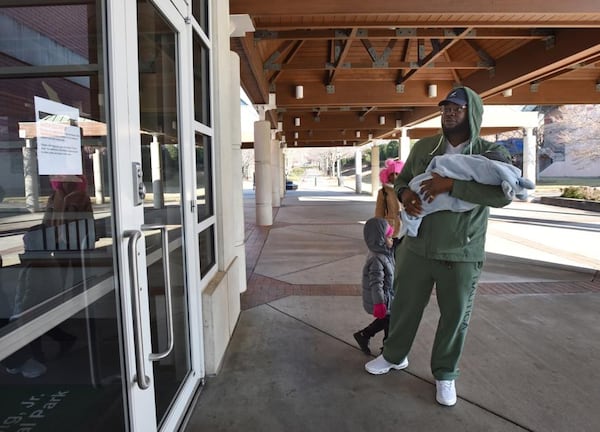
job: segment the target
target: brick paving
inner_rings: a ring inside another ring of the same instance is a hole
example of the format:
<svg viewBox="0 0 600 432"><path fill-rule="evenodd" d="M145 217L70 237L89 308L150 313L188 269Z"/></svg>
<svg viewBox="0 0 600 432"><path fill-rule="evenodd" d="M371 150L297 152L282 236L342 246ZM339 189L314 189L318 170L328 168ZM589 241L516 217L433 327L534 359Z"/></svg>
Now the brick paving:
<svg viewBox="0 0 600 432"><path fill-rule="evenodd" d="M293 284L255 273L254 270L269 234L271 227L264 227L246 223L246 259L247 291L241 295L241 306L244 310L282 298L292 295L307 296L325 295L330 296L354 296L361 295L361 284L328 284L323 285ZM600 293L600 275L598 271L587 281L557 281L506 283L480 283L478 289L479 295L536 294L566 294L587 293L591 292Z"/></svg>

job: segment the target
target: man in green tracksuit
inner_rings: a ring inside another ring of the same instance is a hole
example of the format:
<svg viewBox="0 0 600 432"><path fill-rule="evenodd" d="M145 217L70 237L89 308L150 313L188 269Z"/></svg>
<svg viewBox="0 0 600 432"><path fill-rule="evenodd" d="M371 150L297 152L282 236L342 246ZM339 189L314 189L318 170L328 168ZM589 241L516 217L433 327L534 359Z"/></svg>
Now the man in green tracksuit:
<svg viewBox="0 0 600 432"><path fill-rule="evenodd" d="M403 369L409 365L407 357L434 285L440 312L440 316L431 355L431 369L436 381L436 401L449 407L456 403L455 380L459 374L458 363L463 349L477 285L485 255L484 249L489 207L502 207L510 203L500 187L444 177L434 174L432 178L421 183L420 193L415 193L408 186L411 179L424 171L434 156L446 154L481 154L487 151L497 151L511 157L504 147L479 138L483 111L482 99L468 87L458 87L451 91L445 99L439 103L441 111L442 134L421 139L414 145L396 182L394 188L408 215L418 216L422 208L422 200L433 201L438 194L448 193L453 197L477 204L475 208L466 212L439 211L424 217L416 237L405 236L396 251L395 297L392 305L390 327L382 355L367 363L364 368L371 374L382 374L394 369Z"/></svg>

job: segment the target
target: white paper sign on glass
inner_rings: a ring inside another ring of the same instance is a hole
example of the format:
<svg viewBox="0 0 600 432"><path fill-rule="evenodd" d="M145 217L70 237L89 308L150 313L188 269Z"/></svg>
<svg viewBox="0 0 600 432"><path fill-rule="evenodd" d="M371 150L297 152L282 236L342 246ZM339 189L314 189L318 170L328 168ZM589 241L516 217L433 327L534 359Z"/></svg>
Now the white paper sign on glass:
<svg viewBox="0 0 600 432"><path fill-rule="evenodd" d="M39 175L77 175L82 174L81 138L80 129L77 125L80 111L76 108L36 96L34 98L36 118L37 152Z"/></svg>

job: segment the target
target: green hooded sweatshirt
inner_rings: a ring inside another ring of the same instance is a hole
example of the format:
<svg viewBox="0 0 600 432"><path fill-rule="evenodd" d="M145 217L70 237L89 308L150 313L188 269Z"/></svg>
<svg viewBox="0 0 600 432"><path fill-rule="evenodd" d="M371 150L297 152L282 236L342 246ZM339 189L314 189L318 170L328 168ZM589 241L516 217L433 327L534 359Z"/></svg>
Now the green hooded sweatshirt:
<svg viewBox="0 0 600 432"><path fill-rule="evenodd" d="M503 207L511 202L504 194L500 186L483 185L473 181L455 180L449 195L478 205L473 210L463 212L440 211L425 216L422 220L417 237L404 236L403 242L408 249L423 257L447 261L478 262L485 260L485 240L489 210L488 206ZM407 187L412 178L424 172L434 156L445 154L446 141L442 133L434 136L424 138L415 143L406 161L402 171L395 181L394 188L397 194L401 188ZM464 147L463 154L481 154L487 151L498 151L510 158L508 151L501 145L489 142L479 137L483 112L483 103L479 95L469 88L463 86L468 98L467 108L470 131L470 142Z"/></svg>

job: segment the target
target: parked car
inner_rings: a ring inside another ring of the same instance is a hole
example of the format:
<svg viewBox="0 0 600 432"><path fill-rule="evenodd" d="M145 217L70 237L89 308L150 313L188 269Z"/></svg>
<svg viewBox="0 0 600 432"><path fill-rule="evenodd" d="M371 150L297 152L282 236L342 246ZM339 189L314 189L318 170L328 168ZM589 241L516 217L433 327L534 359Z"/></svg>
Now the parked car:
<svg viewBox="0 0 600 432"><path fill-rule="evenodd" d="M292 181L290 180L286 180L286 190L296 190L298 189L298 185Z"/></svg>

